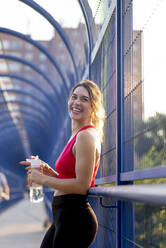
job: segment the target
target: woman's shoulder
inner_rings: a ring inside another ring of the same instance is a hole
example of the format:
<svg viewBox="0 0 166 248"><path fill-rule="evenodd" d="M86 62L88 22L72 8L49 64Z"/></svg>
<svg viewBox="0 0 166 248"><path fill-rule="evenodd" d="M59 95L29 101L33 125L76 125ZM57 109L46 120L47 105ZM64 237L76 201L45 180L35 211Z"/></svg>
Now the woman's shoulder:
<svg viewBox="0 0 166 248"><path fill-rule="evenodd" d="M81 138L83 137L88 138L93 138L94 137L95 138L97 134L97 130L93 127L89 127L91 128L87 128L85 129L80 131L77 136L78 138L82 137Z"/></svg>
<svg viewBox="0 0 166 248"><path fill-rule="evenodd" d="M100 141L99 133L96 128L88 128L84 130L82 130L82 131L78 133L77 137L77 141L78 140L82 142L88 142L97 144L101 142Z"/></svg>

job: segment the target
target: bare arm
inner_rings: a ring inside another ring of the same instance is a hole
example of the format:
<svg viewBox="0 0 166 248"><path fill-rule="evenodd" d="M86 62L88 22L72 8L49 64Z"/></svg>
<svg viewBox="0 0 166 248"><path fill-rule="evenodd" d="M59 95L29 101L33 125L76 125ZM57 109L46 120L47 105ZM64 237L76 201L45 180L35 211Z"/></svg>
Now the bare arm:
<svg viewBox="0 0 166 248"><path fill-rule="evenodd" d="M51 177L43 174L36 170L31 171L31 180L37 183L48 186L55 189L59 190L65 193L69 193L86 194L90 186L93 173L94 166L95 164L96 144L96 140L94 134L91 133L93 132L85 131L81 131L77 137L77 140L75 146L76 169L76 178L70 179L60 179Z"/></svg>
<svg viewBox="0 0 166 248"><path fill-rule="evenodd" d="M3 185L5 186L1 188L3 189L1 193L0 192L0 197L4 198L5 200L9 200L10 198L10 193L9 186L7 185Z"/></svg>
<svg viewBox="0 0 166 248"><path fill-rule="evenodd" d="M38 167L34 169L36 169L40 171L44 174L49 176L56 177L60 174L59 173L53 169L46 163L43 161L39 159L38 159L41 165ZM26 167L26 170L30 170L31 168L31 163L28 161L20 161L19 163L23 165L28 165L28 167ZM32 156L29 158L34 159L35 159L35 156Z"/></svg>
<svg viewBox="0 0 166 248"><path fill-rule="evenodd" d="M10 190L8 185L6 185L4 186L4 190L5 196L3 197L7 200L11 199L10 198Z"/></svg>

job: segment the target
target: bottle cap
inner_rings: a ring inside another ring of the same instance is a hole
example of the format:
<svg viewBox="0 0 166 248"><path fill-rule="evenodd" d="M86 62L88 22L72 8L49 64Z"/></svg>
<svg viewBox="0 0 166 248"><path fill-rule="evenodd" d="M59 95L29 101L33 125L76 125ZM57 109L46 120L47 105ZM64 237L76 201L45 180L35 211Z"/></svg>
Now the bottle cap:
<svg viewBox="0 0 166 248"><path fill-rule="evenodd" d="M31 163L31 167L39 167L41 164L40 160L35 158L36 159L27 159L25 160Z"/></svg>

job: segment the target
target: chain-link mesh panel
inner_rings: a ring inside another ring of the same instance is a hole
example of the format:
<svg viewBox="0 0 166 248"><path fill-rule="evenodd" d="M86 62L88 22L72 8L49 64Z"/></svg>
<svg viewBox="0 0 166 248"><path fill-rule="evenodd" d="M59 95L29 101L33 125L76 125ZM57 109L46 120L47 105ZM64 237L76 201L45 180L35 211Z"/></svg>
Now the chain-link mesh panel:
<svg viewBox="0 0 166 248"><path fill-rule="evenodd" d="M124 135L125 147L125 164L124 171L129 171L134 168L137 169L150 168L156 166L163 165L166 163L165 150L166 128L166 112L164 108L165 103L160 99L165 99L163 92L165 92L165 84L162 83L165 78L164 67L161 65L164 63L163 59L166 53L165 45L162 25L166 17L163 10L166 6L164 1L155 0L153 1L141 1L135 0L133 1L124 1L123 22L124 20L124 103L124 107L125 131ZM157 37L162 37L161 41ZM155 46L158 50L154 49Z"/></svg>
<svg viewBox="0 0 166 248"><path fill-rule="evenodd" d="M94 46L97 40L101 29L107 16L109 12L109 9L112 3L112 0L87 0L83 2L86 9L86 11L90 25L91 34L92 38L92 45Z"/></svg>
<svg viewBox="0 0 166 248"><path fill-rule="evenodd" d="M98 220L98 231L96 239L94 243L91 247L92 248L101 248L99 247L107 248L111 247L112 248L116 248L116 208L111 208L111 206L116 206L116 202L108 198L102 199L102 206L100 200L101 199L97 198L89 197L90 204L94 207L93 208Z"/></svg>
<svg viewBox="0 0 166 248"><path fill-rule="evenodd" d="M100 86L103 94L104 103L107 115L105 124L104 133L104 139L102 149L102 159L103 163L102 165L102 169L99 169L100 177L104 176L113 175L115 174L116 162L116 77L115 79L116 71L116 66L115 61L116 63L115 52L115 15L113 15L111 19L106 32L102 43L92 65L92 79L97 82Z"/></svg>
<svg viewBox="0 0 166 248"><path fill-rule="evenodd" d="M135 205L135 242L139 245L141 245L137 247L147 247L158 248L162 248L166 247L166 239L165 235L166 229L166 208L164 207L157 207L147 206L143 204L137 203Z"/></svg>

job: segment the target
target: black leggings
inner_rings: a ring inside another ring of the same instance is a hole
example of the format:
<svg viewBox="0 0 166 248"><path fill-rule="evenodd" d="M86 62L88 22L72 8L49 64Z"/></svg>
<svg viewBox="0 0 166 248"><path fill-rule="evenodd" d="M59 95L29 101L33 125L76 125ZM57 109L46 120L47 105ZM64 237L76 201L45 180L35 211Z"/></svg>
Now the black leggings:
<svg viewBox="0 0 166 248"><path fill-rule="evenodd" d="M87 196L76 194L70 194L66 195L53 197L52 207L53 217L53 222L51 226L46 233L40 248L65 248L69 247L74 248L88 248L93 242L95 238L97 231L98 225L96 217L87 199Z"/></svg>

